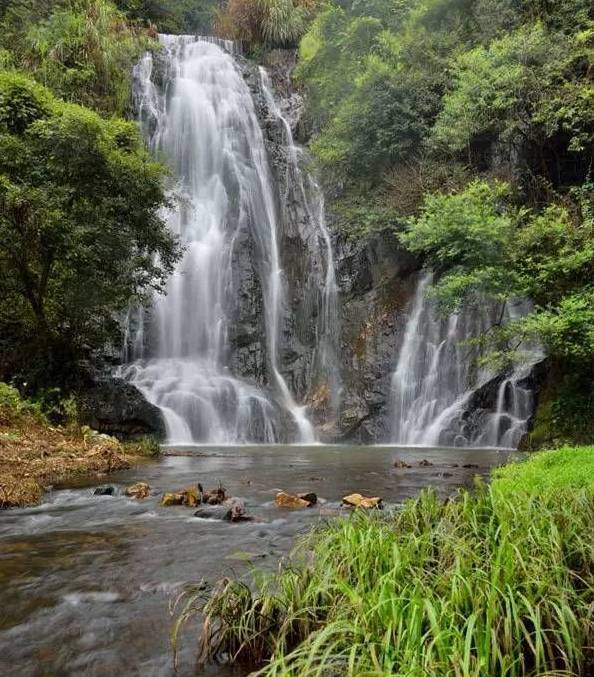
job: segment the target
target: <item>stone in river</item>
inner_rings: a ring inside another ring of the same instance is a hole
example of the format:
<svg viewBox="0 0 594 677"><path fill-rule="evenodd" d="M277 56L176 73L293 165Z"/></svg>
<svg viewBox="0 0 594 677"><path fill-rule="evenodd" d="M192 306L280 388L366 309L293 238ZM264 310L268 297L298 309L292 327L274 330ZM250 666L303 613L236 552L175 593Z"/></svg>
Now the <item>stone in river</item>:
<svg viewBox="0 0 594 677"><path fill-rule="evenodd" d="M379 497L366 497L358 493L354 493L342 498L343 503L349 506L354 507L367 509L376 508L382 508L382 499Z"/></svg>
<svg viewBox="0 0 594 677"><path fill-rule="evenodd" d="M94 490L93 495L98 496L113 496L115 493L115 488L111 486L106 486L104 487L98 487Z"/></svg>
<svg viewBox="0 0 594 677"><path fill-rule="evenodd" d="M425 459L424 459L419 462L419 466L433 466L433 463Z"/></svg>
<svg viewBox="0 0 594 677"><path fill-rule="evenodd" d="M240 499L235 498L231 498L226 500L223 504L217 505L209 505L198 509L194 514L194 516L204 519L222 520L232 522L237 522L252 521L254 517L247 515L245 505Z"/></svg>
<svg viewBox="0 0 594 677"><path fill-rule="evenodd" d="M306 492L308 493L299 493L297 496L301 499L307 501L310 506L316 504L318 500L317 496L315 493L311 492Z"/></svg>
<svg viewBox="0 0 594 677"><path fill-rule="evenodd" d="M184 501L184 494L180 492L170 492L163 494L160 503L162 506L166 507L178 505L183 505Z"/></svg>
<svg viewBox="0 0 594 677"><path fill-rule="evenodd" d="M183 496L183 504L190 507L197 507L202 501L202 488L200 484L192 486L186 488L181 492Z"/></svg>
<svg viewBox="0 0 594 677"><path fill-rule="evenodd" d="M275 502L277 506L287 508L305 508L310 507L311 503L303 498L296 496L288 494L285 492L279 492L275 498Z"/></svg>
<svg viewBox="0 0 594 677"><path fill-rule="evenodd" d="M184 505L190 507L196 507L201 503L202 497L202 488L200 484L187 487L185 489L175 492L171 492L165 493L161 499L161 505L165 506Z"/></svg>
<svg viewBox="0 0 594 677"><path fill-rule="evenodd" d="M219 487L206 490L203 495L202 501L210 505L219 505L223 503L227 498L226 491L220 484Z"/></svg>
<svg viewBox="0 0 594 677"><path fill-rule="evenodd" d="M404 461L396 459L394 463L394 467L401 468L411 468L412 466Z"/></svg>
<svg viewBox="0 0 594 677"><path fill-rule="evenodd" d="M147 483L143 482L138 482L126 488L125 493L126 496L138 499L144 499L150 495L150 487Z"/></svg>
<svg viewBox="0 0 594 677"><path fill-rule="evenodd" d="M233 522L250 521L254 518L248 515L247 516L245 504L240 499L232 498L226 501L224 505L228 508L223 519Z"/></svg>

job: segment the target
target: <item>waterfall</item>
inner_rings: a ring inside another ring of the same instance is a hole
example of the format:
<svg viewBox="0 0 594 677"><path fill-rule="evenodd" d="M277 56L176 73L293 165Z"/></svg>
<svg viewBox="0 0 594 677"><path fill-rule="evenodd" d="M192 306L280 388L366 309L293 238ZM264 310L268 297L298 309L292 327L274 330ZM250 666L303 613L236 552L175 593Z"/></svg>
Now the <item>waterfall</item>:
<svg viewBox="0 0 594 677"><path fill-rule="evenodd" d="M498 390L494 409L471 421L468 415L472 398L479 389L493 380L495 376L489 369L477 367L478 349L467 341L479 336L493 325L499 318L512 319L527 312L526 304L509 303L502 309L486 303L479 308L463 310L445 317L440 314L434 302L427 298L427 291L433 280L432 272L420 276L408 314L403 338L395 370L391 381L393 442L402 445L437 446L486 446L516 448L525 430L534 406L531 390L521 384L534 364L543 355L538 348L526 346L527 358L525 363L514 368L511 374L501 380Z"/></svg>
<svg viewBox="0 0 594 677"><path fill-rule="evenodd" d="M338 333L338 288L336 280L334 255L330 234L327 227L324 194L311 169L311 159L303 147L295 143L290 121L275 98L270 76L264 67L259 68L262 88L269 114L281 124L287 156L285 168L283 204L285 211L290 203L299 203L305 210L308 223L314 228L314 237L309 238L310 250L310 262L322 261L322 271L313 270L317 275L316 284L322 293L320 318L317 324L316 353L311 363L310 383L318 382L322 387L327 387L331 410L336 413L341 388L339 367L337 355ZM290 217L285 213L285 220Z"/></svg>
<svg viewBox="0 0 594 677"><path fill-rule="evenodd" d="M186 251L168 283L165 295L155 299L151 310L130 308L126 330L131 344L122 373L164 412L170 443L219 443L272 442L279 439L279 410L268 391L231 373L229 332L239 290L234 285L232 258L240 235L248 230L254 244L264 308L265 341L271 385L281 406L291 414L298 428L299 442L314 442L314 430L306 415L305 408L297 405L280 370L279 343L281 316L285 304L283 273L280 263L277 227L277 207L264 141L249 90L232 57L233 45L189 36L160 36L163 52L159 57L159 66L165 65L165 72L155 72L155 59L147 53L135 69L137 110L152 151L167 162L177 183L172 192L179 198L165 216L171 230L178 235Z"/></svg>

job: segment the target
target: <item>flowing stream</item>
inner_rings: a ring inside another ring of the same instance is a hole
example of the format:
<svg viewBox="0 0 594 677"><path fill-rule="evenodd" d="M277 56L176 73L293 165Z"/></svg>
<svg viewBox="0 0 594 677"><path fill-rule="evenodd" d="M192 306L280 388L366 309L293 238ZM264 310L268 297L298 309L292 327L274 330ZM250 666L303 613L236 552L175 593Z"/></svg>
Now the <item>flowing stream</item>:
<svg viewBox="0 0 594 677"><path fill-rule="evenodd" d="M298 443L314 443L315 434L304 407L297 404L281 371L279 345L282 313L286 303L279 251L277 202L264 142L250 92L230 53L232 44L188 36L161 36L164 54L159 56L159 73L153 56L147 53L136 69L137 103L140 119L154 153L167 161L176 180L177 203L167 215L169 226L185 246L185 254L168 284L165 296L155 299L152 310L131 309L128 319L128 363L122 372L151 401L163 409L170 443L240 443L277 441L280 431L278 404L295 420ZM248 230L254 243L263 298L267 354L271 390L231 373L229 331L237 305L238 292L232 269L234 250L240 234Z"/></svg>
<svg viewBox="0 0 594 677"><path fill-rule="evenodd" d="M491 450L445 449L387 449L356 446L259 446L210 448L207 453L189 449L101 480L114 488L114 496L95 496L92 484L50 491L39 506L3 512L0 522L0 675L17 677L68 676L103 677L120 674L129 677L190 677L194 672L197 623L191 623L180 644L181 652L179 670L174 672L169 635L173 622L168 606L188 581L213 583L224 576L247 577L251 564L272 571L294 542L295 535L346 511L339 506L341 497L354 491L383 496L388 511L426 486L434 486L440 496L450 495L461 485L471 485L475 473L487 475L491 466L505 462L509 453ZM209 488L221 481L231 495L242 498L256 521L237 524L195 517L193 508L159 506L160 494L199 482ZM326 501L306 510L284 510L273 505L274 494L281 489L291 492L314 491ZM140 479L149 483L154 494L140 502L125 497L124 487ZM244 675L248 670L211 666L209 675ZM395 459L406 463L408 467L394 467Z"/></svg>

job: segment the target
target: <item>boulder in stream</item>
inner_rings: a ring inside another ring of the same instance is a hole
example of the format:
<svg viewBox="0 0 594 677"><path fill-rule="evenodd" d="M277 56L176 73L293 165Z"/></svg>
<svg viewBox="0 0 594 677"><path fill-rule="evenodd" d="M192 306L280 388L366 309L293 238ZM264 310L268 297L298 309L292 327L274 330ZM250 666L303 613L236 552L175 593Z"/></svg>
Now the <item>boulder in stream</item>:
<svg viewBox="0 0 594 677"><path fill-rule="evenodd" d="M395 460L393 466L397 468L404 468L408 469L412 467L411 465L402 460Z"/></svg>
<svg viewBox="0 0 594 677"><path fill-rule="evenodd" d="M114 496L115 492L115 488L112 486L101 486L103 487L98 487L94 490L93 495L98 496Z"/></svg>
<svg viewBox="0 0 594 677"><path fill-rule="evenodd" d="M163 495L161 499L161 505L167 507L169 506L182 505L190 507L197 507L202 502L202 486L199 484L191 486L177 492L168 492Z"/></svg>
<svg viewBox="0 0 594 677"><path fill-rule="evenodd" d="M180 492L166 492L162 497L160 503L162 506L166 507L178 505L183 505L184 499L184 495Z"/></svg>
<svg viewBox="0 0 594 677"><path fill-rule="evenodd" d="M201 507L194 513L195 517L233 522L253 521L254 517L248 515L243 501L237 498L229 498L222 504L216 505L212 504Z"/></svg>
<svg viewBox="0 0 594 677"><path fill-rule="evenodd" d="M236 498L232 498L227 500L224 505L227 509L224 519L231 522L251 521L253 518L247 514L246 508L244 502Z"/></svg>
<svg viewBox="0 0 594 677"><path fill-rule="evenodd" d="M137 499L144 499L150 495L150 486L145 482L138 482L126 488L125 493L126 496Z"/></svg>
<svg viewBox="0 0 594 677"><path fill-rule="evenodd" d="M277 506L285 508L306 508L311 506L317 501L317 497L313 494L291 495L284 492L279 492L274 499ZM304 498L306 496L312 496L316 498L316 501L311 501Z"/></svg>
<svg viewBox="0 0 594 677"><path fill-rule="evenodd" d="M343 497L342 501L347 506L366 509L378 508L382 509L382 498L378 497L366 497L358 493L354 493L347 496Z"/></svg>
<svg viewBox="0 0 594 677"><path fill-rule="evenodd" d="M226 490L219 483L219 487L215 488L208 489L202 493L202 502L206 504L213 505L219 505L224 503L227 499Z"/></svg>

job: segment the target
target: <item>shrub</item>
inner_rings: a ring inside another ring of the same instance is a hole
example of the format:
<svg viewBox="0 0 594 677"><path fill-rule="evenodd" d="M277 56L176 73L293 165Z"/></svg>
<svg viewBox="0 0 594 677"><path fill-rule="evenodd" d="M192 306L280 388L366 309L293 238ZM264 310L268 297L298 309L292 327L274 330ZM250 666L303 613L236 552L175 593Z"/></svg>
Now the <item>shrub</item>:
<svg viewBox="0 0 594 677"><path fill-rule="evenodd" d="M252 47L262 45L270 47L295 45L304 33L307 25L307 21L313 12L316 0L227 0L226 4L215 14L215 31L222 37L245 42Z"/></svg>

